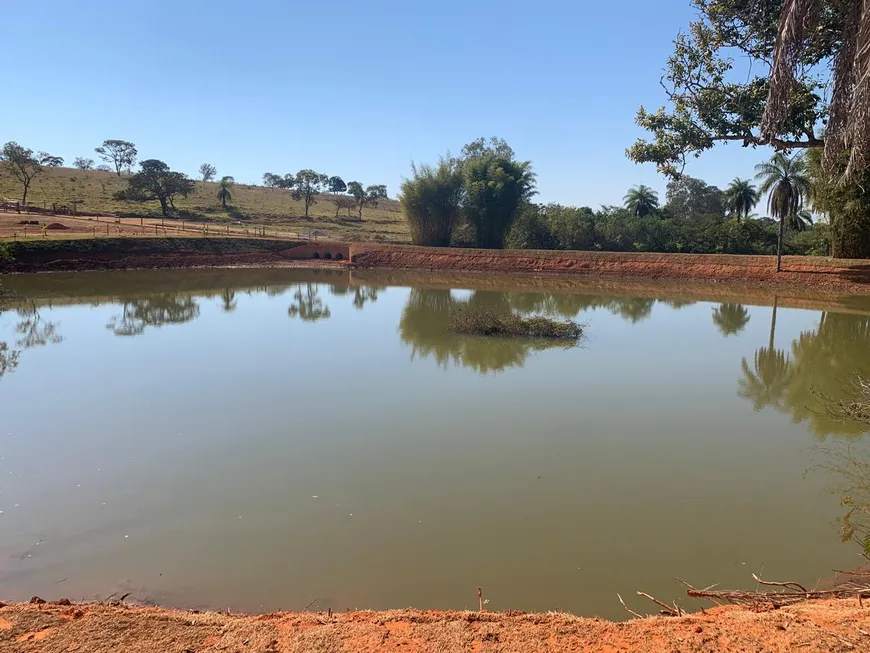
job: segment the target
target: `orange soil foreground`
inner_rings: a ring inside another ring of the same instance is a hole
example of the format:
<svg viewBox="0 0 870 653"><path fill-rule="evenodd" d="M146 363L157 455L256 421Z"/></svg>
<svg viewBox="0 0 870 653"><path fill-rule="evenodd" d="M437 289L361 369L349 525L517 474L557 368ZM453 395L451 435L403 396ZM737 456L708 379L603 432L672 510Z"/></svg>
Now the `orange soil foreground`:
<svg viewBox="0 0 870 653"><path fill-rule="evenodd" d="M870 606L860 607L857 599L808 602L760 613L737 607L722 607L679 618L653 617L622 623L576 617L560 613L537 614L413 611L357 612L329 615L322 613L283 613L255 616L242 616L106 604L26 604L0 608L0 651L103 653L150 652L181 653L218 651L264 653L322 653L392 651L407 653L465 651L469 652L532 653L537 652L666 653L809 652L870 651Z"/></svg>
<svg viewBox="0 0 870 653"><path fill-rule="evenodd" d="M602 277L640 277L648 279L702 279L733 283L812 287L822 291L845 292L870 292L870 260L845 260L820 257L789 256L783 258L783 272L776 273L774 256L746 256L715 254L675 254L512 250L482 250L414 247L410 246L354 244L350 250L353 263L360 268L376 268L535 273L584 275Z"/></svg>

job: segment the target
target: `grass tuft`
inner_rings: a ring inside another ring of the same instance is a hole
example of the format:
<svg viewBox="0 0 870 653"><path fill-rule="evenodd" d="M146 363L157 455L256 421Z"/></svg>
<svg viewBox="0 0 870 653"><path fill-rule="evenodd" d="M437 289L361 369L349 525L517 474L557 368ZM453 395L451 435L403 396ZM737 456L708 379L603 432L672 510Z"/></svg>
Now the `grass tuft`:
<svg viewBox="0 0 870 653"><path fill-rule="evenodd" d="M582 334L582 327L573 321L555 320L540 316L525 317L512 313L502 314L487 310L478 310L460 309L453 312L450 319L450 330L457 333L487 336L512 337L545 338L577 341Z"/></svg>

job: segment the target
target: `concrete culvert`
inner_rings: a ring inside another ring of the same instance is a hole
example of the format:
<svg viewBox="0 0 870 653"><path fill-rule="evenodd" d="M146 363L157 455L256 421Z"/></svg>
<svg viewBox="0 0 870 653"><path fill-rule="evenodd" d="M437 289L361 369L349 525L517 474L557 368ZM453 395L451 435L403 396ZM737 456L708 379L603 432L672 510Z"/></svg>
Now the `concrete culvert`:
<svg viewBox="0 0 870 653"><path fill-rule="evenodd" d="M335 260L343 260L344 257L343 256L341 253L337 253L335 256Z"/></svg>
<svg viewBox="0 0 870 653"><path fill-rule="evenodd" d="M332 254L328 252L326 252L323 257L325 259L332 259Z"/></svg>
<svg viewBox="0 0 870 653"><path fill-rule="evenodd" d="M312 259L319 259L320 257L319 253L317 252L313 252L311 256Z"/></svg>

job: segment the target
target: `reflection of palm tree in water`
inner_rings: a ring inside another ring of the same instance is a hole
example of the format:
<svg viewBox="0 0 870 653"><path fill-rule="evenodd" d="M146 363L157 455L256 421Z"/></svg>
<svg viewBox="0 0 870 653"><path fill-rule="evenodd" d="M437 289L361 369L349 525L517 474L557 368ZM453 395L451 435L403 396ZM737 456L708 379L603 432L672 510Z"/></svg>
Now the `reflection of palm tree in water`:
<svg viewBox="0 0 870 653"><path fill-rule="evenodd" d="M234 291L230 289L226 289L221 292L222 305L224 312L233 312L237 307L237 302Z"/></svg>
<svg viewBox="0 0 870 653"><path fill-rule="evenodd" d="M718 306L713 308L713 321L724 337L737 334L743 330L750 320L750 316L747 310L744 306L739 304L723 303Z"/></svg>
<svg viewBox="0 0 870 653"><path fill-rule="evenodd" d="M774 302L772 310L770 333L768 346L759 348L755 353L754 362L754 372L749 366L746 359L742 359L741 365L744 377L739 380L738 396L749 399L753 402L754 409L758 411L768 406L781 409L783 398L791 376L791 361L784 351L775 349L774 345L778 298L774 296Z"/></svg>

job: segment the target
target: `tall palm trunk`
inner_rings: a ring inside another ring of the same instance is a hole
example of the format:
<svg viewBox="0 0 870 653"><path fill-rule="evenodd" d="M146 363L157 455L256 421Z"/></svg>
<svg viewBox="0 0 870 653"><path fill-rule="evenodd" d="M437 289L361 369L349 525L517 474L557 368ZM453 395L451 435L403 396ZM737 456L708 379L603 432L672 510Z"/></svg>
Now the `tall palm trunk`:
<svg viewBox="0 0 870 653"><path fill-rule="evenodd" d="M782 247L784 231L785 222L785 218L781 218L779 228L777 244L777 273L781 272L782 268Z"/></svg>

